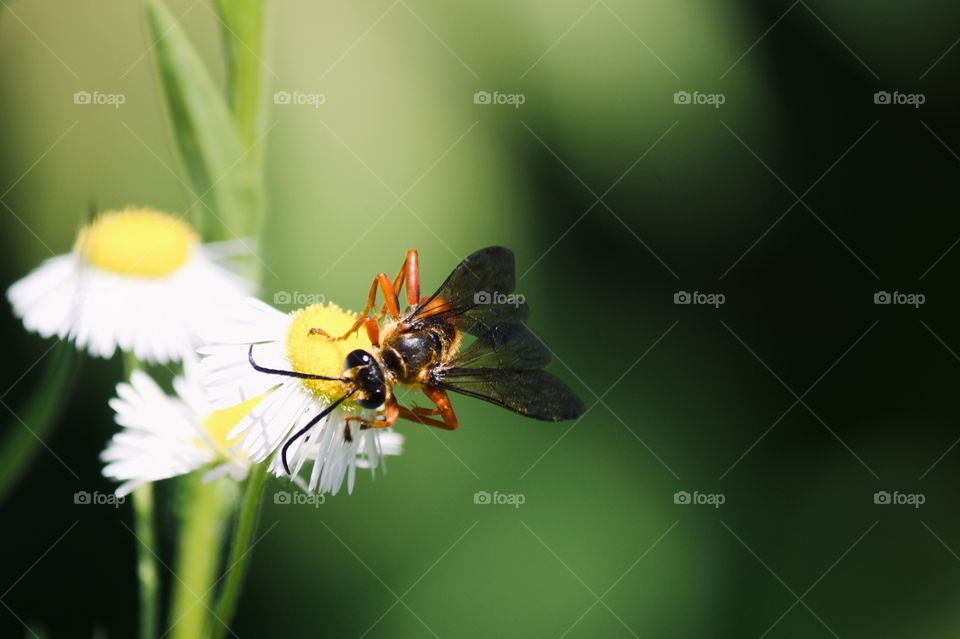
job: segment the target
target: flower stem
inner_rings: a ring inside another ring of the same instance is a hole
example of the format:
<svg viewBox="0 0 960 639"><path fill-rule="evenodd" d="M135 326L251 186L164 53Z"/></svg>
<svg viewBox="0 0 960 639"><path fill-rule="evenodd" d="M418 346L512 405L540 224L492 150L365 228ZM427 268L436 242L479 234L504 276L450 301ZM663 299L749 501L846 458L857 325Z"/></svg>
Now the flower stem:
<svg viewBox="0 0 960 639"><path fill-rule="evenodd" d="M137 571L139 583L139 635L140 639L152 639L157 636L159 603L159 580L157 566L156 544L154 520L154 498L153 485L148 483L135 489L132 496L134 515L134 527L139 543L137 547ZM141 366L133 353L123 352L124 376L128 381L133 371Z"/></svg>
<svg viewBox="0 0 960 639"><path fill-rule="evenodd" d="M221 547L225 525L236 499L237 489L236 483L229 477L205 484L199 475L195 473L181 479L178 488L184 500L180 515L181 528L175 572L177 577L173 585L169 633L173 639L194 639L206 636L206 626L220 554L217 549Z"/></svg>
<svg viewBox="0 0 960 639"><path fill-rule="evenodd" d="M154 503L153 486L149 483L134 489L133 494L133 504L136 534L139 541L137 571L139 582L139 596L140 606L139 635L140 639L152 639L157 636L159 584L156 558L154 554L156 543L153 524Z"/></svg>
<svg viewBox="0 0 960 639"><path fill-rule="evenodd" d="M250 543L258 524L261 504L260 497L267 474L268 463L264 462L253 466L247 479L242 502L237 516L233 539L226 565L226 580L215 610L211 635L212 639L222 639L233 616L243 583L248 570L252 551Z"/></svg>

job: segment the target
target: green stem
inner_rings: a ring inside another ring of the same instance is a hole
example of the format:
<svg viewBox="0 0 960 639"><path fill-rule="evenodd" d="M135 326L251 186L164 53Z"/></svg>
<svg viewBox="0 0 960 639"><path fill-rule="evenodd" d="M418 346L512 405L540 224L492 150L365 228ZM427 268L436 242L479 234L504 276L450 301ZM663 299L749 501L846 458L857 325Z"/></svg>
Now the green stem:
<svg viewBox="0 0 960 639"><path fill-rule="evenodd" d="M154 493L152 483L147 483L135 489L132 496L134 515L134 528L139 542L137 548L137 571L139 583L139 604L140 608L139 627L139 639L152 639L157 636L159 612L159 584L157 550L154 519ZM123 352L124 378L128 381L132 373L141 366L134 353Z"/></svg>
<svg viewBox="0 0 960 639"><path fill-rule="evenodd" d="M216 7L224 28L222 35L228 70L228 93L233 120L249 158L254 195L248 203L246 230L255 237L260 236L263 201L263 166L264 146L261 140L265 115L265 87L262 76L265 32L267 0L218 0ZM249 565L251 550L251 540L258 524L260 509L260 495L267 476L268 461L253 466L246 481L242 502L238 511L225 573L226 581L221 591L211 623L211 638L221 639L233 617ZM259 260L248 260L246 265L250 279L259 283L261 276Z"/></svg>
<svg viewBox="0 0 960 639"><path fill-rule="evenodd" d="M236 481L226 478L205 484L196 472L181 479L180 488L185 500L181 513L180 542L175 570L177 578L173 585L170 634L173 639L195 639L208 635L206 627L220 555L216 550L221 547L226 522L234 504L237 491Z"/></svg>
<svg viewBox="0 0 960 639"><path fill-rule="evenodd" d="M154 504L153 485L149 483L135 489L133 493L133 504L136 534L139 541L137 570L139 581L139 599L140 605L139 638L144 639L152 639L157 636L157 628L159 600L159 583L155 553L156 543L154 531Z"/></svg>
<svg viewBox="0 0 960 639"><path fill-rule="evenodd" d="M242 503L238 513L231 547L226 566L226 580L215 610L216 616L213 623L212 639L222 639L234 614L252 554L250 543L259 520L260 506L260 495L267 476L268 461L253 466L247 479Z"/></svg>

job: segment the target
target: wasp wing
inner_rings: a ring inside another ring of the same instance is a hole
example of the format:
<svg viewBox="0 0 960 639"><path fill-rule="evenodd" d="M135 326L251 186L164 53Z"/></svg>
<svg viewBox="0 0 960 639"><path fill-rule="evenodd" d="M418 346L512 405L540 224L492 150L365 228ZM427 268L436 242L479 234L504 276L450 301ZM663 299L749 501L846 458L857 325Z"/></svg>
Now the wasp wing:
<svg viewBox="0 0 960 639"><path fill-rule="evenodd" d="M586 412L583 404L570 388L558 378L543 370L517 370L456 368L446 370L435 383L443 389L490 402L522 415L545 421L562 421L576 419Z"/></svg>
<svg viewBox="0 0 960 639"><path fill-rule="evenodd" d="M439 370L470 368L475 369L530 370L543 368L551 361L552 357L544 342L523 324L506 323L493 326L483 338L478 338L458 353Z"/></svg>
<svg viewBox="0 0 960 639"><path fill-rule="evenodd" d="M526 416L542 420L559 421L574 419L583 414L584 408L577 396L559 379L541 369L551 360L551 354L540 338L522 324L501 324L491 333L495 340L479 338L448 362L431 371L431 383L446 390L485 400Z"/></svg>
<svg viewBox="0 0 960 639"><path fill-rule="evenodd" d="M584 413L584 407L572 390L556 377L542 370L550 360L550 352L539 338L525 327L528 309L522 298L514 295L516 284L514 255L508 248L493 246L474 252L457 266L435 293L402 320L412 331L436 321L449 321L477 339L449 361L431 370L430 379L432 385L454 392L484 400L529 417L551 421L575 419Z"/></svg>
<svg viewBox="0 0 960 639"><path fill-rule="evenodd" d="M519 324L527 319L529 311L522 297L513 295L516 284L514 254L508 248L493 246L475 252L462 261L451 273L435 293L403 319L403 323L415 330L433 321L452 321L462 331L483 338L495 339L496 327L503 324Z"/></svg>

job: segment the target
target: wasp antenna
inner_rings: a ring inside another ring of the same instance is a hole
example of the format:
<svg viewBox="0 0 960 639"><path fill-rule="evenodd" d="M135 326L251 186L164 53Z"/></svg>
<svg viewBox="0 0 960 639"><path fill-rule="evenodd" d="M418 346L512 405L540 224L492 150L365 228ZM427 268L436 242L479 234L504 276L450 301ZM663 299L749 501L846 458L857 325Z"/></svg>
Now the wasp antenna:
<svg viewBox="0 0 960 639"><path fill-rule="evenodd" d="M297 440L303 436L320 421L340 405L344 401L354 394L355 389L352 389L335 401L316 416L309 421L306 425L289 438L282 448L281 454L283 467L287 474L292 476L288 463L287 455L289 447Z"/></svg>
<svg viewBox="0 0 960 639"><path fill-rule="evenodd" d="M313 374L303 373L263 367L257 364L253 357L253 344L251 344L248 351L248 360L252 367L259 372L267 373L303 379L310 379L332 381L339 381L345 383L349 381L346 377L332 377Z"/></svg>

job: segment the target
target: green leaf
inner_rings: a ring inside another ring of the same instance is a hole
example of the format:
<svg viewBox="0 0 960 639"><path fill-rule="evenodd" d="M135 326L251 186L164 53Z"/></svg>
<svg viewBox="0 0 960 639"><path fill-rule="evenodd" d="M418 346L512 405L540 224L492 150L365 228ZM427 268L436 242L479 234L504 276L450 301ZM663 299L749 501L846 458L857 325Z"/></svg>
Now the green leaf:
<svg viewBox="0 0 960 639"><path fill-rule="evenodd" d="M217 9L222 28L222 39L227 67L229 101L239 133L248 148L253 147L263 132L264 94L263 71L273 74L263 59L263 54L265 0L217 0ZM251 152L257 162L262 158L261 145L257 145Z"/></svg>
<svg viewBox="0 0 960 639"><path fill-rule="evenodd" d="M41 378L24 406L16 409L16 417L12 416L0 446L0 505L6 497L37 455L58 422L71 391L78 367L79 357L73 345L65 341L59 341L49 354Z"/></svg>
<svg viewBox="0 0 960 639"><path fill-rule="evenodd" d="M155 48L161 79L177 145L195 195L201 199L203 226L207 239L220 240L255 236L258 229L261 204L258 161L249 154L225 100L207 70L205 65L173 15L161 0L146 0L148 29Z"/></svg>

